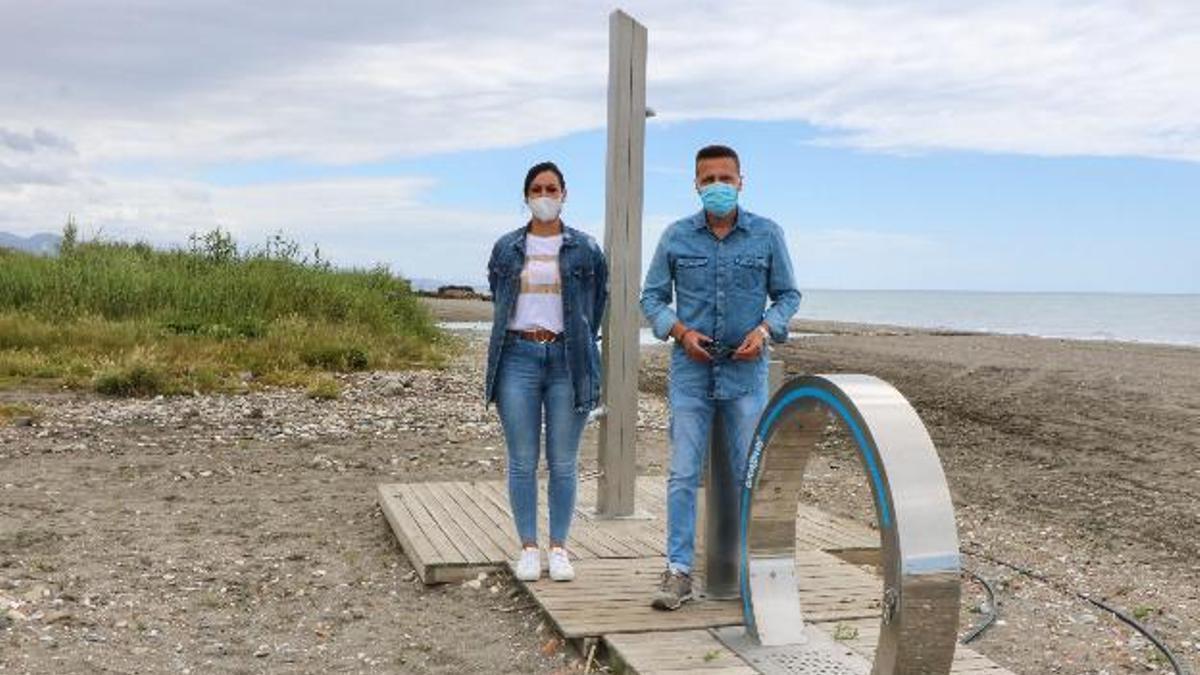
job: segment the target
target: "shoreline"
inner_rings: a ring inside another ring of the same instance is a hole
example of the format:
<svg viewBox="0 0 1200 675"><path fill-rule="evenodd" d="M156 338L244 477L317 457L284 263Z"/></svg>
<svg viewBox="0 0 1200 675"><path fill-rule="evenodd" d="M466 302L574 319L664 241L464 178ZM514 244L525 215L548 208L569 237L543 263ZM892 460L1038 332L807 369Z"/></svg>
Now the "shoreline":
<svg viewBox="0 0 1200 675"><path fill-rule="evenodd" d="M909 326L900 324L804 319L793 319L789 325L792 332L804 335L844 335L891 336L916 335L958 337L963 336L986 337L1001 337L1075 343L1179 349L1200 351L1200 343L1176 342L1159 342L1117 338L1065 336L961 329L942 327ZM438 322L490 322L492 317L492 307L490 301L423 297L422 301L431 311ZM648 329L648 324L643 320L641 326Z"/></svg>

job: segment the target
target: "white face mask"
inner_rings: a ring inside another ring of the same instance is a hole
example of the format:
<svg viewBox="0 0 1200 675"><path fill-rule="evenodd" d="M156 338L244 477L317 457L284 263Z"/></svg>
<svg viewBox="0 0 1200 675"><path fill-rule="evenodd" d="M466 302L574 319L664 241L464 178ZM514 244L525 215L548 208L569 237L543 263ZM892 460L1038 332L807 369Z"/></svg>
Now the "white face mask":
<svg viewBox="0 0 1200 675"><path fill-rule="evenodd" d="M527 203L535 219L541 222L552 222L556 220L561 212L562 208L562 200L550 197L539 197L528 200Z"/></svg>

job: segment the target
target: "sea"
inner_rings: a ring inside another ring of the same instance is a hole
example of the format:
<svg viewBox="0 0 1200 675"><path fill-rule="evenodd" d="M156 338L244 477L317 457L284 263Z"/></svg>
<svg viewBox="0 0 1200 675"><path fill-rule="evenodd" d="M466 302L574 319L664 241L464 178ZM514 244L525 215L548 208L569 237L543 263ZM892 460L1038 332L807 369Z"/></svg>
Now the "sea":
<svg viewBox="0 0 1200 675"><path fill-rule="evenodd" d="M815 290L802 290L802 300L796 319L886 325L937 330L1026 335L1055 338L1200 346L1200 294L1170 294L873 290ZM491 325L479 326L456 325L460 328L488 329ZM644 330L643 342L654 342Z"/></svg>
<svg viewBox="0 0 1200 675"><path fill-rule="evenodd" d="M1098 340L1200 346L1200 294L1145 294L1025 292L812 290L804 292L797 319L878 324L957 331L973 331L1081 340Z"/></svg>

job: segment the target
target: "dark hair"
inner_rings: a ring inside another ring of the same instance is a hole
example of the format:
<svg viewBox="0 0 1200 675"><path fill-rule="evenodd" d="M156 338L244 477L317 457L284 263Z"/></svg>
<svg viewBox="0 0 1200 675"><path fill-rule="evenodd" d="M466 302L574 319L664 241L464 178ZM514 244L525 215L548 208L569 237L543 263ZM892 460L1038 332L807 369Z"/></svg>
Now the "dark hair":
<svg viewBox="0 0 1200 675"><path fill-rule="evenodd" d="M524 181L523 197L527 195L534 179L540 174L547 171L553 172L557 177L561 187L564 191L566 187L565 179L562 173L555 163L549 161L545 161L534 165L528 171Z"/></svg>
<svg viewBox="0 0 1200 675"><path fill-rule="evenodd" d="M740 173L740 160L736 152L728 146L716 144L712 144L702 148L697 152L696 159L697 166L702 159L711 159L728 157L733 159Z"/></svg>

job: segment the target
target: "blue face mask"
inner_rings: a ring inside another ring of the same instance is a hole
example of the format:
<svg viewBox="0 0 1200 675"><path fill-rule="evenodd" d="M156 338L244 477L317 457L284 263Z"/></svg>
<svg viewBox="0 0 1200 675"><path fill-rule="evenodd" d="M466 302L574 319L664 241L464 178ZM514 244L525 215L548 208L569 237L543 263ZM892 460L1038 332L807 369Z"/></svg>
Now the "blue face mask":
<svg viewBox="0 0 1200 675"><path fill-rule="evenodd" d="M705 210L716 217L724 217L733 211L737 204L738 192L737 188L729 184L721 182L714 182L700 189L699 193Z"/></svg>

